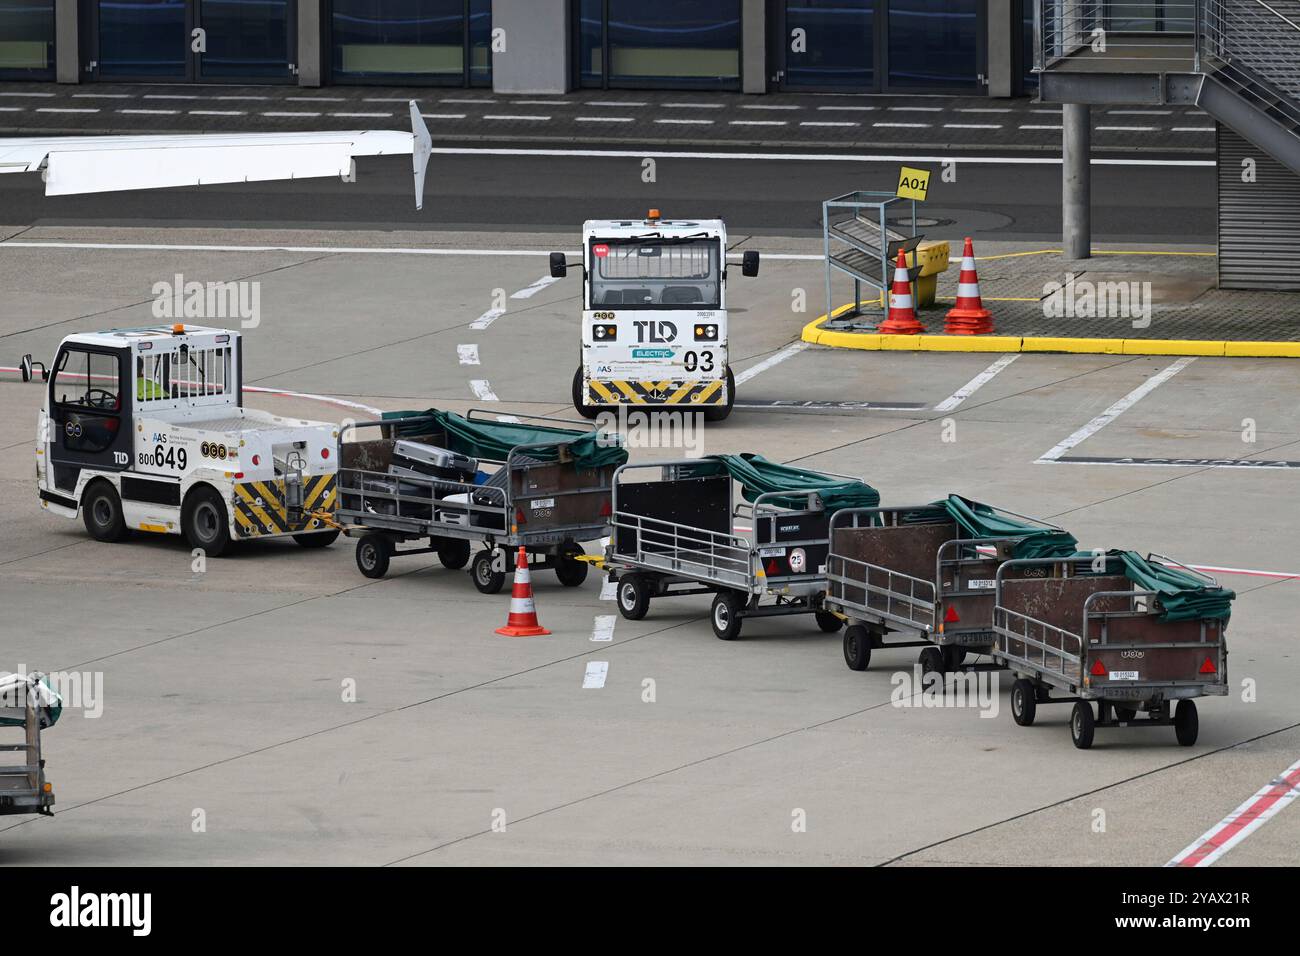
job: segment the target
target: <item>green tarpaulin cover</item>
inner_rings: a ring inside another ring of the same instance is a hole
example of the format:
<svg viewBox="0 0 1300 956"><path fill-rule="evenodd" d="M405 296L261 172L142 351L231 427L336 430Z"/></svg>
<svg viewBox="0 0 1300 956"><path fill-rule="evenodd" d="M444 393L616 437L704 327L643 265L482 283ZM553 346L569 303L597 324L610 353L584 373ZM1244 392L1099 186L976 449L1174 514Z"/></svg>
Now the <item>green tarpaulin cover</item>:
<svg viewBox="0 0 1300 956"><path fill-rule="evenodd" d="M822 499L826 511L831 512L846 508L876 507L880 500L878 491L861 481L829 476L814 471L772 462L757 454L746 453L739 455L721 455L709 456L690 469L692 474L701 476L725 472L742 485L742 494L746 500L753 502L760 494L790 492L789 496L776 498L774 503L782 507L801 509L807 506L807 490L815 490Z"/></svg>
<svg viewBox="0 0 1300 956"><path fill-rule="evenodd" d="M990 506L951 494L947 499L935 503L935 507L941 507L964 529L974 537L1024 537L1012 548L1012 557L1019 559L1069 557L1077 552L1077 539L1068 532L1047 528L1029 521L1000 513Z"/></svg>
<svg viewBox="0 0 1300 956"><path fill-rule="evenodd" d="M512 449L524 445L541 445L521 453L539 461L555 461L559 456L559 447L564 444L578 468L586 469L621 465L629 459L626 449L611 442L609 434L533 424L471 420L452 412L429 409L425 411L384 412L384 420L424 415L425 420L395 425L398 436L414 436L438 430L446 433L446 445L451 451L477 458L505 461Z"/></svg>
<svg viewBox="0 0 1300 956"><path fill-rule="evenodd" d="M1186 570L1151 561L1134 551L1112 550L1106 552L1108 574L1121 570L1124 575L1141 589L1157 593L1162 611L1161 619L1168 621L1209 619L1229 620L1235 593L1227 588L1209 586L1204 579ZM1079 557L1091 556L1086 552L1080 552Z"/></svg>

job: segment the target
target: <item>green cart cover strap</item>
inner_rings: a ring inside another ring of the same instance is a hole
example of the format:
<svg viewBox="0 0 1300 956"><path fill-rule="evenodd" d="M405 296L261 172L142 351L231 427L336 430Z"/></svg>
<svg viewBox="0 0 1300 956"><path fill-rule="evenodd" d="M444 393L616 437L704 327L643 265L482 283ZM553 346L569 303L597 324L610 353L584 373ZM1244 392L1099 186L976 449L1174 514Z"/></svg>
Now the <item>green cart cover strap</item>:
<svg viewBox="0 0 1300 956"><path fill-rule="evenodd" d="M1232 590L1208 585L1205 580L1183 569L1148 560L1136 552L1115 549L1106 552L1108 574L1121 570L1126 577L1140 588L1156 593L1163 612L1160 620L1171 621L1209 619L1228 620L1235 594ZM1093 556L1088 552L1079 552L1080 557Z"/></svg>
<svg viewBox="0 0 1300 956"><path fill-rule="evenodd" d="M739 455L716 455L701 459L700 464L691 466L691 474L702 476L725 472L741 484L744 498L752 502L761 494L787 492L792 494L775 499L776 505L794 509L806 508L806 492L813 489L820 495L827 513L846 508L876 507L879 503L879 491L861 481L829 476L810 470L772 462L757 454L746 453Z"/></svg>
<svg viewBox="0 0 1300 956"><path fill-rule="evenodd" d="M1012 549L1012 557L1019 559L1069 557L1077 552L1077 539L1066 531L1049 528L999 512L988 505L951 494L947 499L935 503L935 507L942 507L959 525L974 537L1021 537Z"/></svg>
<svg viewBox="0 0 1300 956"><path fill-rule="evenodd" d="M434 428L446 433L446 445L451 451L477 458L505 461L513 449L525 445L541 445L526 450L527 456L541 461L555 461L560 457L559 448L564 445L578 468L587 469L621 465L628 460L627 451L611 434L533 424L471 420L455 413L431 409L424 411L383 412L384 420L407 417L420 416L433 419ZM429 421L398 423L395 427L398 436L412 436L429 433Z"/></svg>

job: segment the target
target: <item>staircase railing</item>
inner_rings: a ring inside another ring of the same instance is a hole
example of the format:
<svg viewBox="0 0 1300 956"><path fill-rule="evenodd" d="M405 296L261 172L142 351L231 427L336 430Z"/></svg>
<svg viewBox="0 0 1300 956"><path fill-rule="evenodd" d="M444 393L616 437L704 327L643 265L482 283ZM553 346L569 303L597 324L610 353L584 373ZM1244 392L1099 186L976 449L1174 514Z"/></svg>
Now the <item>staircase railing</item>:
<svg viewBox="0 0 1300 956"><path fill-rule="evenodd" d="M1121 0L1035 0L1035 69L1041 71L1061 58L1079 54L1088 59L1111 61L1131 61L1136 73L1139 64L1162 70L1186 69L1194 54L1198 11L1207 0L1147 0L1143 2L1125 2Z"/></svg>
<svg viewBox="0 0 1300 956"><path fill-rule="evenodd" d="M1203 0L1197 39L1198 71L1217 73L1237 88L1236 92L1286 125L1300 124L1300 0Z"/></svg>

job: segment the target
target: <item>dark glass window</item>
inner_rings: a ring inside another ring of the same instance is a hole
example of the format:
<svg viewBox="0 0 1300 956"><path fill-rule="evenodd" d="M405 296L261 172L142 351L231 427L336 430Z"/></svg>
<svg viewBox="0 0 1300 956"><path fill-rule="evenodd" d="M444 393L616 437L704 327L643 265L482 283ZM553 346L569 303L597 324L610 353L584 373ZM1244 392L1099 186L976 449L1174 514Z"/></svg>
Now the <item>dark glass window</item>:
<svg viewBox="0 0 1300 956"><path fill-rule="evenodd" d="M785 84L791 87L842 88L871 88L874 80L874 24L876 0L786 0L786 31L781 41L787 45Z"/></svg>
<svg viewBox="0 0 1300 956"><path fill-rule="evenodd" d="M735 89L740 86L741 0L657 0L652 4L641 0L582 0L577 4L579 67L579 80L586 85L614 85L644 87L687 86L700 88ZM604 63L604 49L608 49L609 64Z"/></svg>
<svg viewBox="0 0 1300 956"><path fill-rule="evenodd" d="M977 49L980 20L977 0L947 0L941 5L931 0L889 0L889 85L896 88L913 88L978 89Z"/></svg>
<svg viewBox="0 0 1300 956"><path fill-rule="evenodd" d="M55 25L53 0L0 0L0 77L41 79L51 77L54 69L54 47Z"/></svg>
<svg viewBox="0 0 1300 956"><path fill-rule="evenodd" d="M490 0L343 0L334 0L331 13L333 74L339 80L401 77L462 84L472 79L490 84Z"/></svg>
<svg viewBox="0 0 1300 956"><path fill-rule="evenodd" d="M1022 44L1021 48L1022 66L1022 84L1023 90L1028 91L1037 90L1039 83L1038 74L1033 72L1035 41L1033 0L1022 0Z"/></svg>
<svg viewBox="0 0 1300 956"><path fill-rule="evenodd" d="M201 75L205 77L287 77L289 73L289 12L287 0L200 0L200 22L206 33L206 51L201 56Z"/></svg>
<svg viewBox="0 0 1300 956"><path fill-rule="evenodd" d="M184 0L99 0L98 10L99 28L99 74L106 76L185 77L189 45L186 32L186 12Z"/></svg>

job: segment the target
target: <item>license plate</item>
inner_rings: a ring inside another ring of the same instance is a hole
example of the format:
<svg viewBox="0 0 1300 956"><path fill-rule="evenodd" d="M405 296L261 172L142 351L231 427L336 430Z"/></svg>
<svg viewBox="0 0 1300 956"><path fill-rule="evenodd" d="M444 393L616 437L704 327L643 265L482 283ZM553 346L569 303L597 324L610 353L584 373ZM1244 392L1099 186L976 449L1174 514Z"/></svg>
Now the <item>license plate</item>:
<svg viewBox="0 0 1300 956"><path fill-rule="evenodd" d="M530 508L536 510L554 508L555 502L554 498L547 498L543 499L537 499L530 501Z"/></svg>
<svg viewBox="0 0 1300 956"><path fill-rule="evenodd" d="M1110 671L1108 675L1109 680L1114 681L1135 681L1139 680L1139 671Z"/></svg>
<svg viewBox="0 0 1300 956"><path fill-rule="evenodd" d="M970 589L995 589L995 579L972 579L967 582Z"/></svg>
<svg viewBox="0 0 1300 956"><path fill-rule="evenodd" d="M777 548L759 548L759 554L761 558L785 556L787 550L783 547L779 547Z"/></svg>

